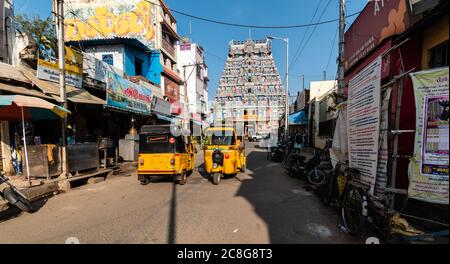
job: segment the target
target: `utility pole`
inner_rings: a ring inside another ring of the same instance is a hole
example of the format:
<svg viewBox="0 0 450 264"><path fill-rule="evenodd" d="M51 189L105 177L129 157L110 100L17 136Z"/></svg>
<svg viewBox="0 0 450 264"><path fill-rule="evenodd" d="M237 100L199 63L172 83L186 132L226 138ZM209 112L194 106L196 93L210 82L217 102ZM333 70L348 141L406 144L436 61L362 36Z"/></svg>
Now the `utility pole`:
<svg viewBox="0 0 450 264"><path fill-rule="evenodd" d="M344 77L345 72L344 65L345 40L345 0L340 0L339 7L340 11L339 20L339 48L338 69L338 101L336 102L340 103L343 101L343 97L345 88Z"/></svg>
<svg viewBox="0 0 450 264"><path fill-rule="evenodd" d="M66 109L68 108L66 95L65 72L65 54L64 31L64 0L55 0L56 4L57 29L58 35L58 51L59 73L59 77L61 106ZM66 134L67 122L67 118L63 118L62 121L62 177L67 177L68 166L67 151L67 141Z"/></svg>
<svg viewBox="0 0 450 264"><path fill-rule="evenodd" d="M300 76L302 77L302 90L305 90L305 75Z"/></svg>

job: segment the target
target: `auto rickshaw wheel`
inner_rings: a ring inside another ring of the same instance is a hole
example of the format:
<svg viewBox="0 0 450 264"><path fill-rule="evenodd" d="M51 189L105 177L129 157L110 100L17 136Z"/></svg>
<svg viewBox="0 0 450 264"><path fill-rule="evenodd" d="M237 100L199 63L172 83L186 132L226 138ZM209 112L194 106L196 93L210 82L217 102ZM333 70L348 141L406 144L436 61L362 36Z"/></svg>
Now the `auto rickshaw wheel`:
<svg viewBox="0 0 450 264"><path fill-rule="evenodd" d="M185 185L187 182L187 174L184 170L182 174L181 173L181 178L178 182L179 185Z"/></svg>
<svg viewBox="0 0 450 264"><path fill-rule="evenodd" d="M141 179L140 184L144 186L149 184L150 182L151 181L147 178L146 178L142 180Z"/></svg>
<svg viewBox="0 0 450 264"><path fill-rule="evenodd" d="M215 185L219 185L221 178L221 174L219 173L213 173L212 176L213 184Z"/></svg>

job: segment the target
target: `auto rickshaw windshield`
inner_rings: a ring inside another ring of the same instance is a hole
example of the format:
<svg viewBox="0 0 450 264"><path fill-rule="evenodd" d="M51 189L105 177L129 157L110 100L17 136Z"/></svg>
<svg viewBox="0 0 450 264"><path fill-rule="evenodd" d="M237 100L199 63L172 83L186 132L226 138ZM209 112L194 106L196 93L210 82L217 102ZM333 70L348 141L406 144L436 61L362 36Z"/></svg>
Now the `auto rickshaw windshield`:
<svg viewBox="0 0 450 264"><path fill-rule="evenodd" d="M140 134L140 152L143 153L161 154L162 153L185 153L185 148L182 137L174 137L169 134L162 134L158 135L150 134Z"/></svg>
<svg viewBox="0 0 450 264"><path fill-rule="evenodd" d="M231 131L208 131L205 138L205 145L208 145L231 146L235 144L235 137L233 132Z"/></svg>

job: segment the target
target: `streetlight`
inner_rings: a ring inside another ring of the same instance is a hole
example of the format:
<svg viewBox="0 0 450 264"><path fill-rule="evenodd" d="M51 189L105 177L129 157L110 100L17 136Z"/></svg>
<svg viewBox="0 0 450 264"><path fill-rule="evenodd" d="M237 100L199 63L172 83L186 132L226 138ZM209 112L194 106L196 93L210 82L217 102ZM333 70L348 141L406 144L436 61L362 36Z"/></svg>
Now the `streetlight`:
<svg viewBox="0 0 450 264"><path fill-rule="evenodd" d="M278 37L268 36L267 39L272 40L280 40L285 42L286 44L286 79L285 77L286 83L285 85L286 89L286 100L285 119L285 137L286 141L288 138L288 129L289 123L288 119L289 115L289 88L289 38L282 38Z"/></svg>

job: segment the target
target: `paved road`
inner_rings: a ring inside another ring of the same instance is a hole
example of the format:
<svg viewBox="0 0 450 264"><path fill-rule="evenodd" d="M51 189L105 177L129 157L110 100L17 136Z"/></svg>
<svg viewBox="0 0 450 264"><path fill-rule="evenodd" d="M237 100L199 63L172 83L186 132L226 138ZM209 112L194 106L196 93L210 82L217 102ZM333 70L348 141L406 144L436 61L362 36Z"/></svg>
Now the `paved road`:
<svg viewBox="0 0 450 264"><path fill-rule="evenodd" d="M43 203L39 211L33 214L23 214L15 218L0 221L0 243L64 243L68 237L76 237L83 243L258 243L357 243L354 239L338 230L339 219L336 212L325 206L312 194L304 190L301 182L286 175L280 165L267 161L265 151L250 145L248 151L248 171L234 178L223 180L220 186L215 186L197 170L190 178L187 185L180 186L165 182L142 186L138 183L136 175L122 175L94 185L86 185L67 193L56 196ZM201 167L203 157L197 156L197 165Z"/></svg>

